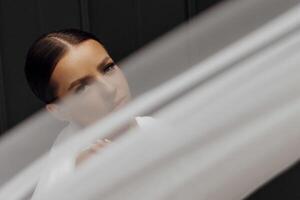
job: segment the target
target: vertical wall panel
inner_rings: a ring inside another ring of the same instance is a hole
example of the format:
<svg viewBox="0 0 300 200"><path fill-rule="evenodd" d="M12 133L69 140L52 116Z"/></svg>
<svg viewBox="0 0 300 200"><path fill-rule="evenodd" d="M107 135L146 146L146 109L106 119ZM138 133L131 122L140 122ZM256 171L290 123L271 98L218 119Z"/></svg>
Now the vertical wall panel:
<svg viewBox="0 0 300 200"><path fill-rule="evenodd" d="M38 34L38 24L36 12L36 2L33 0L20 1L16 0L1 0L1 27L0 50L2 58L2 67L4 76L5 102L5 106L7 113L7 122L8 128L21 121L33 112L38 109L41 105L31 93L27 85L24 74L24 68L25 54L31 42L35 39Z"/></svg>
<svg viewBox="0 0 300 200"><path fill-rule="evenodd" d="M137 9L138 14L137 18L139 23L138 25L139 39L139 47L140 47L157 38L163 34L173 29L182 23L187 20L186 9L186 0L163 0L165 1L157 0L145 1L141 0L137 0L138 4L138 11Z"/></svg>
<svg viewBox="0 0 300 200"><path fill-rule="evenodd" d="M4 84L4 80L3 67L1 57L1 51L0 54L0 135L6 130L7 124L6 118L5 101Z"/></svg>
<svg viewBox="0 0 300 200"><path fill-rule="evenodd" d="M27 50L34 40L40 35L51 30L66 28L81 28L80 7L78 1L68 0L61 1L55 0L46 0L42 1L38 0L28 0L24 1L12 0L1 0L1 33L0 40L1 44L0 49L2 53L2 67L4 75L4 91L6 103L5 108L7 112L7 121L8 129L27 117L34 112L43 107L43 104L33 95L28 86L25 77L24 70L25 58Z"/></svg>
<svg viewBox="0 0 300 200"><path fill-rule="evenodd" d="M226 0L211 0L207 1L201 0L192 0L195 1L195 4L194 4L196 8L195 8L197 13L200 13L208 9L209 9L217 4L221 2L223 2Z"/></svg>
<svg viewBox="0 0 300 200"><path fill-rule="evenodd" d="M90 27L92 32L97 35L107 48L111 54L114 60L118 61L133 52L136 48L136 20L137 22L136 13L136 5L135 0L100 0L90 0L89 5Z"/></svg>
<svg viewBox="0 0 300 200"><path fill-rule="evenodd" d="M194 16L198 13L197 3L196 1L198 0L186 0L186 14L188 19L192 18Z"/></svg>
<svg viewBox="0 0 300 200"><path fill-rule="evenodd" d="M7 125L6 118L5 101L4 83L4 79L3 68L1 50L0 48L0 136L6 129ZM2 21L3 16L1 12L0 12L0 37L1 39ZM2 6L0 0L0 11L1 11ZM0 46L2 45L0 42Z"/></svg>
<svg viewBox="0 0 300 200"><path fill-rule="evenodd" d="M163 34L172 29L187 19L186 12L186 4L185 0L166 0L162 1L158 0L147 1L137 0L126 0L122 1L112 0L104 0L100 1L96 0L90 0L89 3L90 27L92 32L96 34L103 42L107 47L115 60L119 60L127 56L134 51Z"/></svg>
<svg viewBox="0 0 300 200"><path fill-rule="evenodd" d="M80 10L80 25L82 30L86 31L90 31L90 24L89 13L89 9L88 0L79 0Z"/></svg>
<svg viewBox="0 0 300 200"><path fill-rule="evenodd" d="M39 19L41 28L41 33L42 33L59 29L72 28L81 28L81 16L80 14L81 10L80 3L79 1L69 0L45 0L43 1L37 0L38 10Z"/></svg>

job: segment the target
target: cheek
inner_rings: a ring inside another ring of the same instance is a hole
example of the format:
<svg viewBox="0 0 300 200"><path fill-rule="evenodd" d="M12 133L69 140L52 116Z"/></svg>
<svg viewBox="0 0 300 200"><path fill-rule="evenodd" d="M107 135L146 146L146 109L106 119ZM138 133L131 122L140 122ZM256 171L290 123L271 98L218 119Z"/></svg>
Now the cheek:
<svg viewBox="0 0 300 200"><path fill-rule="evenodd" d="M126 77L124 75L120 69L117 69L115 73L111 76L109 78L111 83L117 88L118 92L122 94L123 97L125 95L130 96L130 91Z"/></svg>
<svg viewBox="0 0 300 200"><path fill-rule="evenodd" d="M61 76L61 78L60 79L56 79L52 78L50 79L51 83L55 88L55 95L60 99L61 99L67 95L69 94L68 87L70 83L73 80L69 77L71 76Z"/></svg>

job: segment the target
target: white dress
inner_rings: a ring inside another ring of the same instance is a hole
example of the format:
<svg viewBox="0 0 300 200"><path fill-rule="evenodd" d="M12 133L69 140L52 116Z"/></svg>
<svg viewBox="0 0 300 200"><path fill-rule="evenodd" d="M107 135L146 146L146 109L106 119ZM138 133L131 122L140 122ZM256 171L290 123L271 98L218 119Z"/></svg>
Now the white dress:
<svg viewBox="0 0 300 200"><path fill-rule="evenodd" d="M42 173L34 192L31 200L35 200L40 198L38 197L43 193L50 188L64 177L69 174L75 171L75 162L76 156L69 156L68 158L64 158L62 161L58 161L54 163L51 161L53 156L53 151L54 147L55 147L74 135L76 135L76 133L79 129L79 127L72 123L71 123L63 129L56 139L53 145L51 150L49 152L49 162L47 162L46 161L44 170ZM148 125L154 121L155 120L151 117L135 117L138 126L142 128Z"/></svg>

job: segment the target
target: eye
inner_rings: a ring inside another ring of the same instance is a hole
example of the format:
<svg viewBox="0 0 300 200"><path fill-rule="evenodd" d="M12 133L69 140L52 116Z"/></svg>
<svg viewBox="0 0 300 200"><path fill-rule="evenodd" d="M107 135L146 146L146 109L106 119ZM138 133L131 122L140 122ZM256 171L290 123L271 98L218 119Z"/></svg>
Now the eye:
<svg viewBox="0 0 300 200"><path fill-rule="evenodd" d="M103 68L102 72L103 70L103 73L106 73L110 71L114 70L115 66L116 66L114 62L108 64Z"/></svg>
<svg viewBox="0 0 300 200"><path fill-rule="evenodd" d="M75 93L80 93L85 89L85 85L81 85L79 86L75 89Z"/></svg>
<svg viewBox="0 0 300 200"><path fill-rule="evenodd" d="M81 84L77 87L75 89L75 93L79 93L83 92L86 88L87 84L83 83L84 84Z"/></svg>

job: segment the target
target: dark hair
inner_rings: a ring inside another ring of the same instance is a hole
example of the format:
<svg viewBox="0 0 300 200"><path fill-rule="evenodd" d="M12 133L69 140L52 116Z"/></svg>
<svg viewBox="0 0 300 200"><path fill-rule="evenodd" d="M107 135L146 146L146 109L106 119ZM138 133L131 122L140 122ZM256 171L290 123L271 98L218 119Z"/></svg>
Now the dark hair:
<svg viewBox="0 0 300 200"><path fill-rule="evenodd" d="M56 65L68 50L70 45L77 45L87 40L92 39L97 41L102 44L98 38L94 35L90 33L75 29L65 29L47 33L39 37L32 45L29 49L27 54L25 66L25 72L27 80L31 89L36 96L42 101L46 103L50 103L56 100L57 98L55 94L55 86L50 84L50 78L54 69Z"/></svg>

